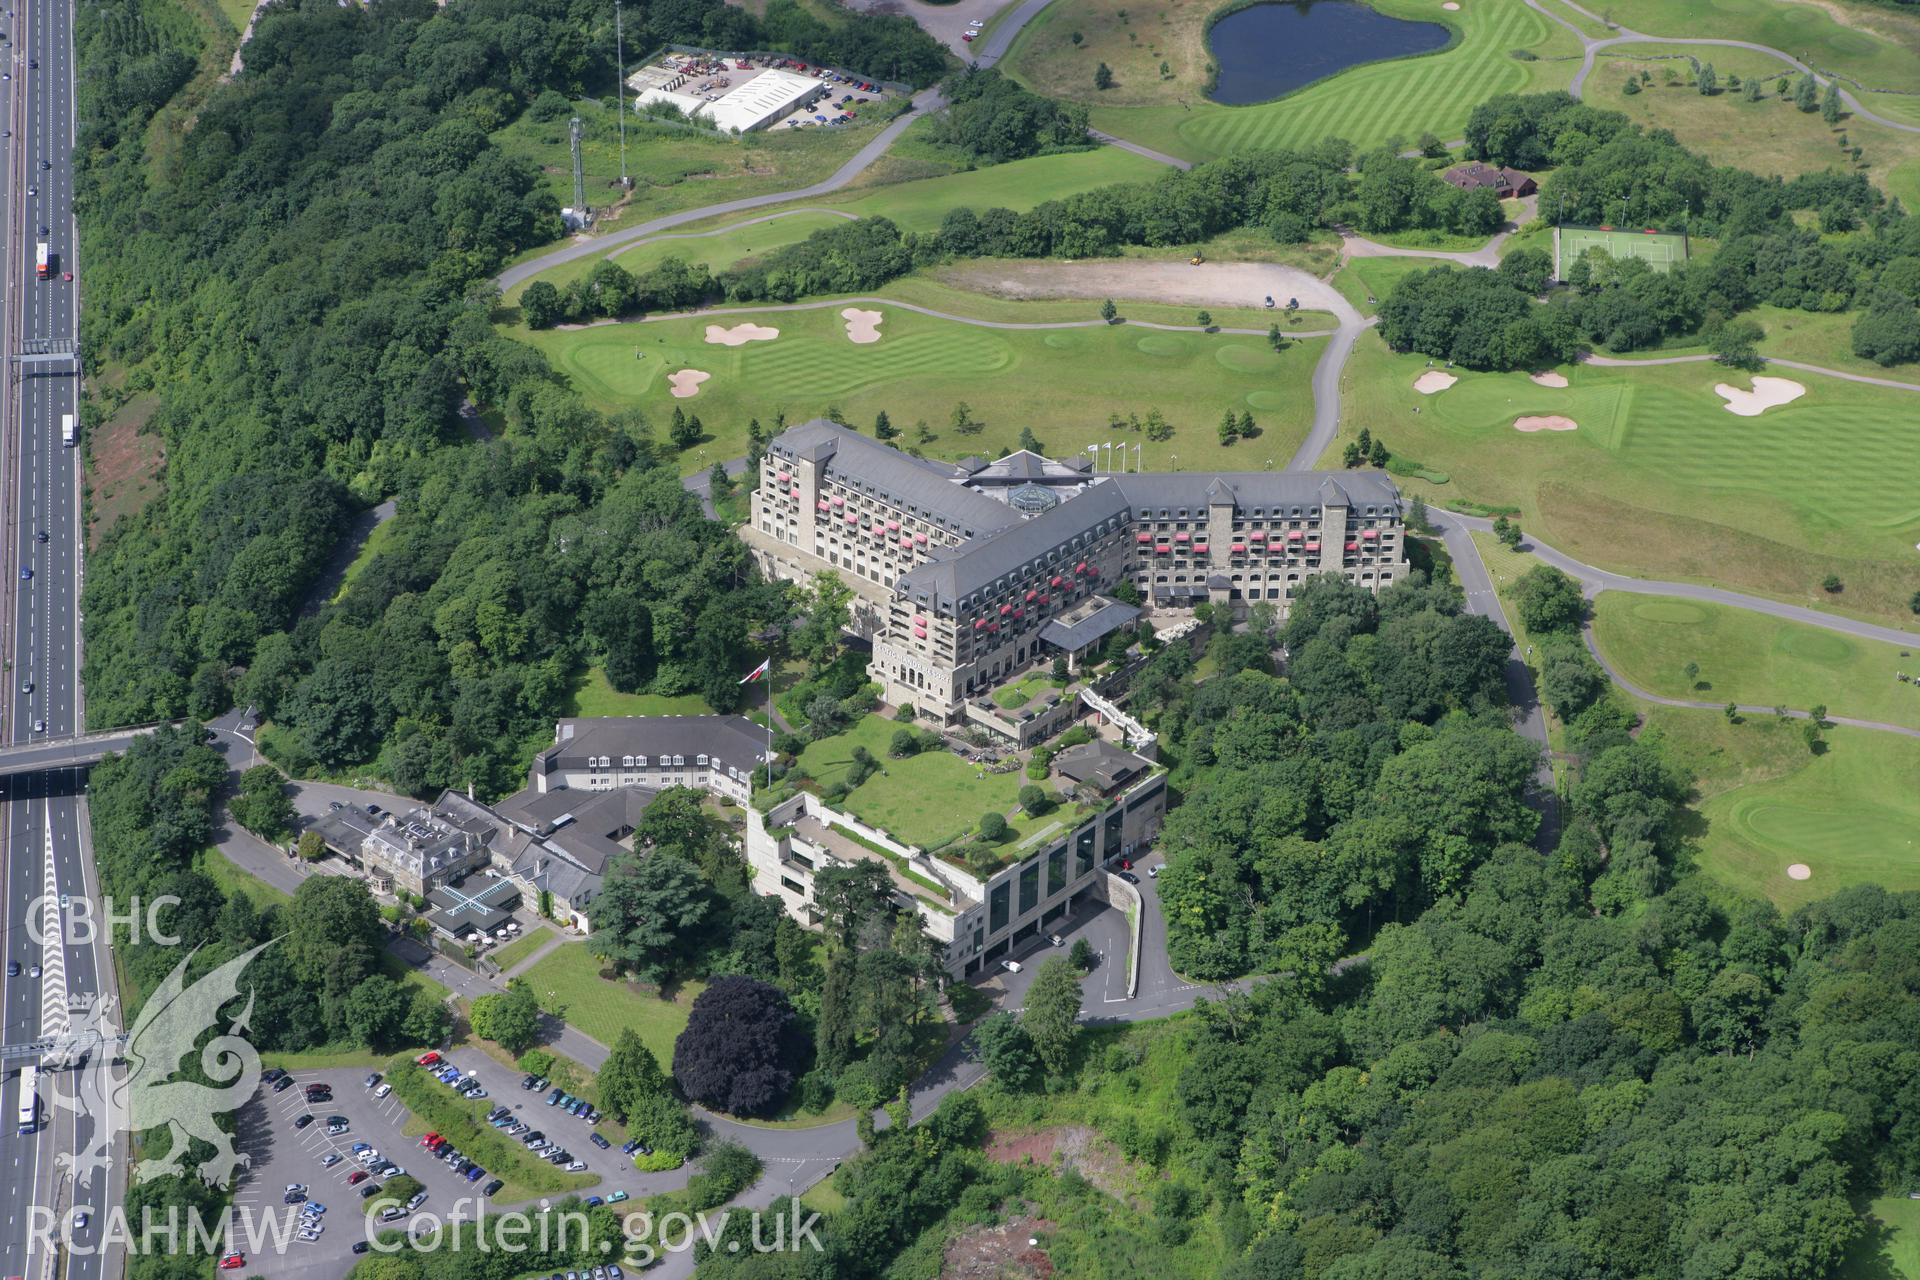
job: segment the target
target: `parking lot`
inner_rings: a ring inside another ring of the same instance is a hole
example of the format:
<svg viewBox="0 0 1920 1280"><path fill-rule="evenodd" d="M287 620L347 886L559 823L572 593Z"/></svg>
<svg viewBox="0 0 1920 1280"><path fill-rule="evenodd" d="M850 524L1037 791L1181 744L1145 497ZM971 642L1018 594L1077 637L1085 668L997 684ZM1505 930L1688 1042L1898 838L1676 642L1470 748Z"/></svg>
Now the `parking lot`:
<svg viewBox="0 0 1920 1280"><path fill-rule="evenodd" d="M422 1148L418 1137L404 1133L412 1117L396 1094L377 1099L364 1083L368 1067L293 1072L293 1083L277 1093L266 1083L239 1113L238 1148L252 1158L234 1190L236 1222L273 1220L274 1228L257 1228L256 1248L241 1240L234 1244L248 1255L242 1274L280 1280L338 1280L358 1260L351 1246L372 1236L373 1227L360 1192L370 1179L350 1187L348 1177L364 1168L352 1151L354 1143L367 1143L398 1164L428 1192L419 1212L445 1221L475 1217L483 1188L494 1174L472 1183ZM640 1196L642 1178L616 1145L604 1152L587 1140L593 1126L545 1105L545 1095L522 1090L519 1075L476 1052L455 1052L450 1061L478 1072L490 1093L482 1108L498 1104L513 1108L517 1117L562 1143L602 1181L579 1194L604 1196L619 1188ZM289 1184L304 1184L308 1200L328 1206L318 1241L295 1239L295 1222L304 1205L282 1203ZM332 1086L332 1100L308 1103L304 1087L317 1082ZM346 1117L347 1132L329 1135L327 1117ZM294 1128L303 1114L315 1117L303 1128ZM322 1163L330 1154L341 1158L329 1168ZM487 1201L490 1208L510 1207Z"/></svg>

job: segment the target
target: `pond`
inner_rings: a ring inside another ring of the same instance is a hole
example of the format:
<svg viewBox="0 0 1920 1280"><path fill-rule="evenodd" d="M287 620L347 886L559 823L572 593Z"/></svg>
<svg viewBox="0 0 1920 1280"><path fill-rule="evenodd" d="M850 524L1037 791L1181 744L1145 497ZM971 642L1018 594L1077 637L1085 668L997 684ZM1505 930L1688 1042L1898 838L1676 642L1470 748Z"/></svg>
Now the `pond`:
<svg viewBox="0 0 1920 1280"><path fill-rule="evenodd" d="M1446 46L1452 34L1444 24L1396 19L1355 0L1293 0L1256 4L1227 15L1214 24L1209 33L1210 49L1219 69L1211 100L1228 105L1243 105L1268 101L1354 65L1433 51Z"/></svg>

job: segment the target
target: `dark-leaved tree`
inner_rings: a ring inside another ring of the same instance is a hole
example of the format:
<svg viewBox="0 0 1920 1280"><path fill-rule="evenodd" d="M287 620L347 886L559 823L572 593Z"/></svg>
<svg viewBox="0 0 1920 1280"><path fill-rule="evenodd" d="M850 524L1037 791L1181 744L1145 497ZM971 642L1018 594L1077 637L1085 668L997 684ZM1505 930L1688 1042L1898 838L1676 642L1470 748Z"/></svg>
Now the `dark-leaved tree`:
<svg viewBox="0 0 1920 1280"><path fill-rule="evenodd" d="M790 1001L776 986L750 978L731 976L715 980L694 1002L687 1025L675 1041L673 1074L687 1098L732 1115L765 1115L775 1110L785 1099L806 1058L808 1046Z"/></svg>

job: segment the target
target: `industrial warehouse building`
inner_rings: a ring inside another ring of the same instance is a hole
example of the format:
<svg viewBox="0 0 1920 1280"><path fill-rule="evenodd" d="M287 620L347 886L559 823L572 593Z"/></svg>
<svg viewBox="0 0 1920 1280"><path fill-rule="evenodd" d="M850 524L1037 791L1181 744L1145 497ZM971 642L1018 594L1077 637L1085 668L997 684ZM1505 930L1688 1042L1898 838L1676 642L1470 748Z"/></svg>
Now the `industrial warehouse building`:
<svg viewBox="0 0 1920 1280"><path fill-rule="evenodd" d="M649 67L629 78L628 85L637 91L636 105L641 108L660 103L670 104L688 118L702 117L722 131L744 133L762 130L828 94L828 86L816 78L776 68L762 69L744 81L714 96L700 92L701 77Z"/></svg>

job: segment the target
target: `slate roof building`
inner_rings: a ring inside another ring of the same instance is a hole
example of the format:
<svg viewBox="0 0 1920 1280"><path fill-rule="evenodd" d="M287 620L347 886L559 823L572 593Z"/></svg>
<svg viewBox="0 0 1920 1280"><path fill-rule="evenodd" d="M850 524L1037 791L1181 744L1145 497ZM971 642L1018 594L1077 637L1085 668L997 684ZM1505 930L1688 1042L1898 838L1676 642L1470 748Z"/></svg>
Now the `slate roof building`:
<svg viewBox="0 0 1920 1280"><path fill-rule="evenodd" d="M1187 610L1204 600L1240 613L1255 603L1271 603L1282 615L1305 578L1331 571L1375 592L1407 572L1399 491L1382 471L1095 473L1088 461L1059 462L1022 450L992 463L975 458L956 464L916 459L831 421L815 420L791 428L770 442L742 536L768 574L795 582L832 569L854 590L853 629L873 642L870 672L888 701L956 720L967 702L1059 653L1083 654L1089 639L1079 623L1119 617L1100 608L1124 581L1154 610Z"/></svg>
<svg viewBox="0 0 1920 1280"><path fill-rule="evenodd" d="M1478 161L1448 169L1442 176L1444 181L1464 191L1491 189L1501 198L1513 198L1534 194L1537 190L1537 182L1529 174L1508 167L1492 166Z"/></svg>

